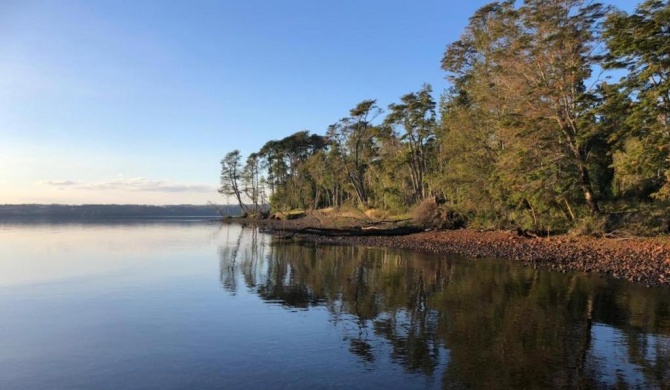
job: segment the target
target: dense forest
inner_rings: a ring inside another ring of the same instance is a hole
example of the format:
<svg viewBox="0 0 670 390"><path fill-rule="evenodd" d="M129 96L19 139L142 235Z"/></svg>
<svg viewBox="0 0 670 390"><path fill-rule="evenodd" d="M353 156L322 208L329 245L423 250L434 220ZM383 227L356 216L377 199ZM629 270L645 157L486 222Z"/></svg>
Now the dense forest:
<svg viewBox="0 0 670 390"><path fill-rule="evenodd" d="M354 105L346 116L329 126L322 135L301 131L279 140L272 140L245 159L236 149L222 159L220 194L234 197L248 215L269 203L274 210L313 209L348 205L364 209L375 208L399 212L422 208L446 216L458 215L474 228L520 227L548 231L617 229L623 226L638 226L642 232L657 233L669 230L666 210L670 196L670 6L667 0L648 0L639 5L630 15L607 5L584 0L526 0L521 4L513 0L492 3L474 12L460 40L447 44L441 64L449 83L437 100L429 84L404 95L384 109L373 98Z"/></svg>

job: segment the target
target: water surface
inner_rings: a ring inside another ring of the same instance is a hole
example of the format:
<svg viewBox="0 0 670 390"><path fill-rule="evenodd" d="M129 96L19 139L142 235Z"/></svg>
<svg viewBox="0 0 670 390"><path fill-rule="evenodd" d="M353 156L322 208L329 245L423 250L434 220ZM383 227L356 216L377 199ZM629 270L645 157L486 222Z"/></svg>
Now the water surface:
<svg viewBox="0 0 670 390"><path fill-rule="evenodd" d="M0 385L1 389L90 388L101 389L272 388L667 388L670 381L670 292L663 288L647 288L594 275L544 272L502 260L472 260L384 249L277 242L253 229L232 225L174 221L158 223L72 224L0 224Z"/></svg>

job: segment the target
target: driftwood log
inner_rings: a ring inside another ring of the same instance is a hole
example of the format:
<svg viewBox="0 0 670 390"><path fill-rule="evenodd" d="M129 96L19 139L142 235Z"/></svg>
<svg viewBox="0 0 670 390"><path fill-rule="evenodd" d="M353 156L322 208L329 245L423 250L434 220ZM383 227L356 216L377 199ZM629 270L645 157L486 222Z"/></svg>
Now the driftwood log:
<svg viewBox="0 0 670 390"><path fill-rule="evenodd" d="M420 227L408 227L380 228L369 227L363 228L358 227L344 229L328 228L308 227L296 229L267 229L266 231L277 235L284 238L290 238L298 234L323 236L334 237L348 237L371 236L399 236L417 233L423 231Z"/></svg>
<svg viewBox="0 0 670 390"><path fill-rule="evenodd" d="M528 238L536 238L539 236L538 235L526 229L523 229L519 227L517 227L516 232L517 235L521 237Z"/></svg>

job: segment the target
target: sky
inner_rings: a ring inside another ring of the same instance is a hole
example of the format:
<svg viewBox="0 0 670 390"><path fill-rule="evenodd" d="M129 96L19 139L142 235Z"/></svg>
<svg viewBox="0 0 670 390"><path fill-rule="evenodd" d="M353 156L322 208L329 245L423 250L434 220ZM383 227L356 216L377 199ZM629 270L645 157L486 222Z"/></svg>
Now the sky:
<svg viewBox="0 0 670 390"><path fill-rule="evenodd" d="M376 99L382 108L429 82L437 98L448 86L439 64L446 45L458 39L473 12L489 1L418 0L346 0L330 1L308 0L160 0L1 0L0 5L0 204L39 203L87 204L98 203L147 204L224 204L229 201L217 193L221 160L227 152L238 149L245 155L258 150L265 142L305 130L321 134L363 99ZM618 0L610 3L630 13L638 1Z"/></svg>

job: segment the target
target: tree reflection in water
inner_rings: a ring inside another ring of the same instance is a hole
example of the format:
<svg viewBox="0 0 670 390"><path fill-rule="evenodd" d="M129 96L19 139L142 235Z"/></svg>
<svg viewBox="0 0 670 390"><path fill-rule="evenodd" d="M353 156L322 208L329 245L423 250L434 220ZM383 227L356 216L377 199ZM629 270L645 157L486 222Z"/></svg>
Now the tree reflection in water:
<svg viewBox="0 0 670 390"><path fill-rule="evenodd" d="M332 324L342 330L350 350L371 370L380 353L390 354L389 358L408 372L439 378L445 388L664 388L670 381L670 290L650 289L593 275L544 272L505 261L484 260L442 259L427 254L348 246L323 246L307 243L283 243L247 227L219 251L221 279L224 289L234 294L241 282L264 300L295 310L323 306L329 310ZM617 335L617 340L606 340L599 329L609 329ZM613 350L626 352L612 358Z"/></svg>

